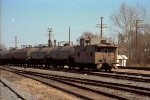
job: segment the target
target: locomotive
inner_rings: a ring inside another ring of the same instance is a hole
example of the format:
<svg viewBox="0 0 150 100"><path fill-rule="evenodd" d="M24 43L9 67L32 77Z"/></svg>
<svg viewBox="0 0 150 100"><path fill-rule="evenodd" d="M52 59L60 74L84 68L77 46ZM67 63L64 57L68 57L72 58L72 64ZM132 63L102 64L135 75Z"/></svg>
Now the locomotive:
<svg viewBox="0 0 150 100"><path fill-rule="evenodd" d="M24 46L20 49L14 49L10 50L0 51L0 63L3 65L7 64L11 65L24 66L28 66L39 67L39 66L56 68L63 68L64 66L68 66L70 70L71 69L77 68L83 70L83 69L96 70L101 69L99 70L111 71L112 68L115 68L115 66L117 58L117 46L113 44L109 43L107 39L95 38L81 38L80 41L80 45L74 45L65 44L62 46L57 46L51 47L45 46L33 47L29 45L30 46Z"/></svg>

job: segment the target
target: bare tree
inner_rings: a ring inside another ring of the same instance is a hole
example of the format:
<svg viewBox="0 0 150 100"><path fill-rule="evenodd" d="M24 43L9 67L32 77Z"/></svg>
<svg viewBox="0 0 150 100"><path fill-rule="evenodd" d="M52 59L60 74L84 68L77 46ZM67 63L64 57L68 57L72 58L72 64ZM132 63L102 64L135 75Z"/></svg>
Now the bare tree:
<svg viewBox="0 0 150 100"><path fill-rule="evenodd" d="M99 37L91 32L82 32L84 33L80 36L79 37L76 41L77 41L77 44L79 44L79 40L82 38L90 38Z"/></svg>
<svg viewBox="0 0 150 100"><path fill-rule="evenodd" d="M139 40L140 40L139 43L139 52L142 52L140 56L139 54L139 58L140 60L138 61L144 64L150 64L150 24L146 24L143 26L143 30L142 28L141 33L139 37L140 37Z"/></svg>
<svg viewBox="0 0 150 100"><path fill-rule="evenodd" d="M83 32L83 35L80 36L80 38L89 38L87 37L93 38L98 36L96 35L91 32Z"/></svg>
<svg viewBox="0 0 150 100"><path fill-rule="evenodd" d="M118 34L119 47L121 47L120 50L120 54L124 54L128 56L129 57L129 61L135 61L135 58L142 56L139 52L142 52L140 51L145 49L143 48L147 48L146 43L148 42L146 35L147 34L149 36L148 30L146 34L146 26L147 27L149 26L147 25L146 24L145 28L139 28L144 26L139 25L139 22L137 27L136 22L137 21L142 19L143 20L147 17L147 13L145 9L146 8L144 8L140 6L129 6L125 4L122 4L119 9L119 10L113 13L111 17L111 19L114 25L117 27L115 31L117 30ZM136 50L134 49L137 49L135 45L136 44L135 41L136 39L139 41L136 41L138 45L138 52L139 53L135 53ZM136 28L137 30L138 36L136 37ZM139 58L137 62L139 62L142 60L140 59ZM144 25L145 25L145 23L141 23ZM138 57L137 55L138 54Z"/></svg>

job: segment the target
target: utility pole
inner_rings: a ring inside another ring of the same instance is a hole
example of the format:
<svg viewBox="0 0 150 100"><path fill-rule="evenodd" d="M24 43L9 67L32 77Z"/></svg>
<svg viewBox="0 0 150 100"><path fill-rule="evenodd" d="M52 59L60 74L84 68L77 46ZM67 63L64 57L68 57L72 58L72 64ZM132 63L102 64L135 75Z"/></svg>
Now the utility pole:
<svg viewBox="0 0 150 100"><path fill-rule="evenodd" d="M135 43L136 47L136 51L134 52L136 52L135 57L136 55L135 59L136 57L136 64L137 62L137 36L138 24L138 20L136 20L136 36L135 34L136 40L135 38L136 45Z"/></svg>
<svg viewBox="0 0 150 100"><path fill-rule="evenodd" d="M52 47L51 34L52 31L53 33L52 28L48 28L48 38L49 36L48 43L48 47Z"/></svg>
<svg viewBox="0 0 150 100"><path fill-rule="evenodd" d="M0 18L0 51L2 49L2 40L1 40L2 39L2 36L1 36L2 35L2 28L1 27L2 27L2 23L1 23L2 22L2 18ZM2 9L1 4L2 4L2 1L0 0L0 9ZM0 12L0 15L1 15L1 12ZM0 10L1 11L1 10Z"/></svg>
<svg viewBox="0 0 150 100"><path fill-rule="evenodd" d="M102 26L106 24L103 24L103 17L100 17L101 21L100 24L96 24L99 29L100 27L100 38L103 38L103 28L108 28L106 27Z"/></svg>
<svg viewBox="0 0 150 100"><path fill-rule="evenodd" d="M1 36L1 31L0 32L0 51L2 49L2 45ZM0 30L1 30L1 26L0 25Z"/></svg>
<svg viewBox="0 0 150 100"><path fill-rule="evenodd" d="M17 43L18 43L17 36L15 36L15 48L18 48Z"/></svg>
<svg viewBox="0 0 150 100"><path fill-rule="evenodd" d="M70 45L70 26L69 28L69 47Z"/></svg>
<svg viewBox="0 0 150 100"><path fill-rule="evenodd" d="M136 37L135 41L136 49L135 54L136 62L137 64L138 60L137 56L138 52L137 53L138 49L138 28L142 28L138 26L139 22L145 21L143 20L136 20L135 25L136 23L136 30L135 39Z"/></svg>

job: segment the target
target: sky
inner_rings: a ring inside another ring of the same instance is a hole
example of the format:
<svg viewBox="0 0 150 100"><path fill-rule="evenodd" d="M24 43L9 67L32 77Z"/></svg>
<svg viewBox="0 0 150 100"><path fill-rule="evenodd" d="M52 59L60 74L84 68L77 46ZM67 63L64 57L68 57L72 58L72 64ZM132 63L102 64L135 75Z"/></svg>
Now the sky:
<svg viewBox="0 0 150 100"><path fill-rule="evenodd" d="M18 42L18 46L23 45L30 45L47 44L48 38L48 28L52 28L53 32L52 33L52 40L56 39L58 43L58 41L68 41L68 34L69 26L71 29L71 42L72 40L75 44L76 43L76 39L85 32L91 32L95 34L99 34L100 29L96 27L96 24L100 24L100 16L103 16L103 22L108 28L106 28L103 32L104 36L111 36L111 31L108 29L112 25L111 22L110 17L113 13L114 12L118 10L121 4L125 3L125 4L133 6L138 5L145 7L147 10L149 14L150 12L150 0L0 0L0 9L1 13L0 17L1 21L1 42L7 47L14 47L15 45L15 36L17 36Z"/></svg>

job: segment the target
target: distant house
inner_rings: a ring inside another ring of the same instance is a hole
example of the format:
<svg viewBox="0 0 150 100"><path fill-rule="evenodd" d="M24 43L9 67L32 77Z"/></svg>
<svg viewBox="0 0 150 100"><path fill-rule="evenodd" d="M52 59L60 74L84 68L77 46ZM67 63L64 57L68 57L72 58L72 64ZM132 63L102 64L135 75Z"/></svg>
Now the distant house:
<svg viewBox="0 0 150 100"><path fill-rule="evenodd" d="M118 66L124 66L125 68L126 64L128 58L124 55L117 55L117 63L119 63L115 65Z"/></svg>

